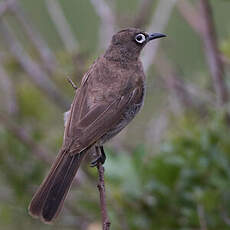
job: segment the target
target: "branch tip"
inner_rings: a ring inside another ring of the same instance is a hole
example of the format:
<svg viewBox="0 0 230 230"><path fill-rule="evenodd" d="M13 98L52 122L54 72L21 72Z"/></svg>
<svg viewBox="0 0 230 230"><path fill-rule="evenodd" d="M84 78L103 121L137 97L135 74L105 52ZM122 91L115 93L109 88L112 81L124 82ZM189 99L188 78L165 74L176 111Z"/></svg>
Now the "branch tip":
<svg viewBox="0 0 230 230"><path fill-rule="evenodd" d="M68 82L69 82L74 89L77 90L78 87L77 87L70 77L67 77Z"/></svg>

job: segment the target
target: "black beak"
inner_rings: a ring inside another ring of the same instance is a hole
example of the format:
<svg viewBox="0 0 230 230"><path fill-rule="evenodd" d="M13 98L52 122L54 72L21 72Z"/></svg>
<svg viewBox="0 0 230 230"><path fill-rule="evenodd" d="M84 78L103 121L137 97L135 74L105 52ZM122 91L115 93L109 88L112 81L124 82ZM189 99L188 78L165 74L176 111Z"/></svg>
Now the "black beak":
<svg viewBox="0 0 230 230"><path fill-rule="evenodd" d="M165 37L167 37L167 35L160 33L152 33L154 34L150 34L148 38L148 41L160 38Z"/></svg>

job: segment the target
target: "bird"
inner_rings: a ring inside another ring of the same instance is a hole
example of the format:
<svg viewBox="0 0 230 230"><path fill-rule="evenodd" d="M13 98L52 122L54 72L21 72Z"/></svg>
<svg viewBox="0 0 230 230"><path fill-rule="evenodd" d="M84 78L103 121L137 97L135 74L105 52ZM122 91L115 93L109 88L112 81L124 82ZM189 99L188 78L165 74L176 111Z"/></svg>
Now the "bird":
<svg viewBox="0 0 230 230"><path fill-rule="evenodd" d="M117 134L130 123L140 110L143 104L145 93L145 75L140 57L140 53L147 43L158 38L166 37L166 35L161 33L153 33L149 34L138 28L126 28L113 35L108 49L99 57L95 61L83 77L80 86L76 89L74 98L69 111L65 115L65 124L63 142L62 146L49 172L33 197L29 205L29 214L36 218L40 218L43 222L48 223L53 222L57 217L60 212L67 194L79 167L83 159L89 154L96 151L99 155L92 163L93 167L99 163L104 164L106 156L103 145Z"/></svg>

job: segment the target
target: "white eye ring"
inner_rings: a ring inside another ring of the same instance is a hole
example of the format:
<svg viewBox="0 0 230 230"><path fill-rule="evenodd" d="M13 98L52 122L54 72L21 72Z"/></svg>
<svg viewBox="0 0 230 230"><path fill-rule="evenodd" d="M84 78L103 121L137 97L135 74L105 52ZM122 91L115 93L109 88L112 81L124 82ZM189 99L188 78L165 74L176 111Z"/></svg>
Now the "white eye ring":
<svg viewBox="0 0 230 230"><path fill-rule="evenodd" d="M140 44L143 44L141 43L145 42L146 38L144 34L140 33L141 34L137 34L135 37L135 41Z"/></svg>

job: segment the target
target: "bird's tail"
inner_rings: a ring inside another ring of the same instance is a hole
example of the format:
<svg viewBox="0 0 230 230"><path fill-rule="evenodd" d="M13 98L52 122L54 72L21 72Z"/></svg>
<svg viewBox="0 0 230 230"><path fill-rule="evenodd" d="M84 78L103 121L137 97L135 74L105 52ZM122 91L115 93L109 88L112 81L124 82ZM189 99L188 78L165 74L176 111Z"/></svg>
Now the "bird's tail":
<svg viewBox="0 0 230 230"><path fill-rule="evenodd" d="M68 191L76 174L81 162L87 153L83 151L83 152L73 155L71 155L61 150L49 173L33 197L30 203L29 208L29 212L33 217L37 217L46 222L51 222L58 215L60 211Z"/></svg>

